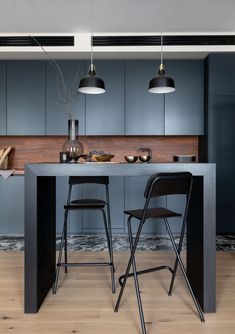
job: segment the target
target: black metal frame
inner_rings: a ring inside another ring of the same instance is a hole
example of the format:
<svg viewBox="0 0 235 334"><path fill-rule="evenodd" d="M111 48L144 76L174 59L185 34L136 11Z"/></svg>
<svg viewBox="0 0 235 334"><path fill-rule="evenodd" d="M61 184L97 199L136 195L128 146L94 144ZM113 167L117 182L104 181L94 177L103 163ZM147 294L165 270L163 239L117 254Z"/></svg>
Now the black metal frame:
<svg viewBox="0 0 235 334"><path fill-rule="evenodd" d="M79 267L102 266L110 266L111 272L112 293L115 293L115 279L114 275L115 271L113 259L112 231L111 224L110 204L108 184L103 182L99 184L105 184L106 190L106 200L105 204L107 212L107 217L104 208L100 208L96 207L93 208L88 206L76 206L69 208L71 201L72 186L75 184L81 184L87 182L79 182L77 183L70 183L68 195L67 200L67 207L65 206L64 218L64 222L59 252L57 264L55 281L53 287L53 294L56 294L58 287L59 274L60 272L60 267L65 267L65 273L69 272L68 271L67 267ZM68 212L71 210L85 210L98 210L102 212L105 230L107 241L109 253L110 262L92 262L84 263L86 262L80 263L68 263L67 248L67 230ZM64 250L64 262L61 262L62 258L63 248ZM94 182L89 181L86 183L96 183L94 177ZM86 180L86 177L80 178Z"/></svg>
<svg viewBox="0 0 235 334"><path fill-rule="evenodd" d="M133 235L131 225L131 220L134 216L129 215L127 222L131 254L129 260L126 270L126 273L119 278L119 282L121 287L114 311L118 312L120 304L128 277L134 277L135 288L136 292L138 306L141 325L142 330L142 334L146 334L146 329L142 304L139 286L138 276L147 273L164 269L168 269L172 273L172 277L169 290L168 295L171 296L177 270L179 264L183 274L185 280L195 305L200 319L203 323L205 321L203 313L201 307L196 298L193 291L187 276L185 268L180 256L187 220L187 216L192 188L192 183L193 179L191 173L186 173L188 178L191 174L191 180L189 190L187 194L185 209L183 215L183 222L181 230L180 240L177 248L167 217L162 216L164 222L172 244L176 257L175 264L173 269L168 266L163 266L146 269L147 270L138 271L136 266L135 255L142 229L144 223L148 220L146 217L147 212L152 193L154 187L156 182L162 177L164 177L164 173L151 176L148 182L146 187L145 194L147 194L144 208L142 212L142 216L140 220L135 239L133 241ZM177 173L172 173L171 177L171 173L167 173L169 178L173 183L175 176L177 179ZM183 177L182 173L178 173L179 177ZM132 265L133 273L129 273Z"/></svg>

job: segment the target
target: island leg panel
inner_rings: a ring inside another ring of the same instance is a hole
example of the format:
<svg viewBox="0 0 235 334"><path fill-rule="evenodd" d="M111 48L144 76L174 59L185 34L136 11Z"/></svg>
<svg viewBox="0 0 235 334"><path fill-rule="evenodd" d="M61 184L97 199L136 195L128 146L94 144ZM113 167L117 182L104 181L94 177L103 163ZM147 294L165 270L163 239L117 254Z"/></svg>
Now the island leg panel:
<svg viewBox="0 0 235 334"><path fill-rule="evenodd" d="M213 178L207 179L207 176L201 177L197 175L194 179L190 206L189 211L187 229L187 273L194 292L204 312L216 312L216 276L215 269L216 249L215 216L215 187ZM210 183L210 189L207 188Z"/></svg>
<svg viewBox="0 0 235 334"><path fill-rule="evenodd" d="M38 177L29 172L28 174L26 171L25 180L25 210L26 214L25 219L25 313L36 313L39 309L41 305L53 284L55 276L55 267L56 245L55 238L56 234L55 230L56 226L56 191L56 182L55 177Z"/></svg>

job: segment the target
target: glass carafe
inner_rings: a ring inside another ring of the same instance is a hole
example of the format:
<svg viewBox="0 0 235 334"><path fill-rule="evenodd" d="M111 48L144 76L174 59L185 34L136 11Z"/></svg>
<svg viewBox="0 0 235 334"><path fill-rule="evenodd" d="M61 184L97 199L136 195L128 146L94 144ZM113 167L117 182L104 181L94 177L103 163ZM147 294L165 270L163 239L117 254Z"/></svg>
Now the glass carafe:
<svg viewBox="0 0 235 334"><path fill-rule="evenodd" d="M69 119L68 122L68 140L64 143L63 148L63 152L67 154L67 158L70 162L74 162L78 160L78 158L82 155L83 151L83 147L82 143L78 140L78 131L79 121L75 119Z"/></svg>

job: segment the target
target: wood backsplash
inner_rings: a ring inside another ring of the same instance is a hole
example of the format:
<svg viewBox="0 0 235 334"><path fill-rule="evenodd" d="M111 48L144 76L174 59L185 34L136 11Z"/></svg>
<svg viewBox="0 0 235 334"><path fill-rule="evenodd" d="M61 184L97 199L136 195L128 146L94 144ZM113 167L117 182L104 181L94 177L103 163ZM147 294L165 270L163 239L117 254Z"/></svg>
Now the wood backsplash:
<svg viewBox="0 0 235 334"><path fill-rule="evenodd" d="M80 136L80 140L84 147L84 153L88 153L92 150L102 150L107 153L116 154L112 161L124 161L124 155L140 155L139 148L151 148L154 162L159 162L163 163L172 162L174 154L185 154L196 155L198 161L198 136ZM22 169L25 163L52 162L59 162L59 152L62 151L63 143L67 140L67 136L0 136L0 148L6 148L10 145L13 149L9 157L9 168Z"/></svg>

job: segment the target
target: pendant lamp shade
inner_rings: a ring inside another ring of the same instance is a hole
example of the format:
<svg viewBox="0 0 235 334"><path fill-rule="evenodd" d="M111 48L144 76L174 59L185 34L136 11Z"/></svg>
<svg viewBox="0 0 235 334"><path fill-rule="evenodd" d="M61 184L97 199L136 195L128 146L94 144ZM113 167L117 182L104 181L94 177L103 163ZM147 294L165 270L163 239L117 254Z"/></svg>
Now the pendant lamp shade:
<svg viewBox="0 0 235 334"><path fill-rule="evenodd" d="M149 92L151 93L155 93L159 94L168 93L175 91L175 84L173 79L172 78L165 75L164 65L162 64L161 63L158 73L158 75L150 80L149 85Z"/></svg>
<svg viewBox="0 0 235 334"><path fill-rule="evenodd" d="M90 43L91 47L91 55L90 64L89 68L88 75L80 80L78 91L85 94L101 94L105 93L105 86L104 81L100 78L96 76L96 71L95 67L93 63L93 23L94 19L93 16L93 0L91 0L90 3L91 4L90 11L91 32L91 39Z"/></svg>
<svg viewBox="0 0 235 334"><path fill-rule="evenodd" d="M150 80L149 85L149 89L147 90L151 93L164 94L173 92L176 89L175 86L174 80L170 77L166 75L165 70L163 63L163 37L161 32L161 61L158 73L158 75Z"/></svg>
<svg viewBox="0 0 235 334"><path fill-rule="evenodd" d="M79 88L79 92L87 94L100 94L105 93L105 86L104 81L100 78L96 76L96 72L95 67L92 63L89 67L89 70L88 75L80 80Z"/></svg>

